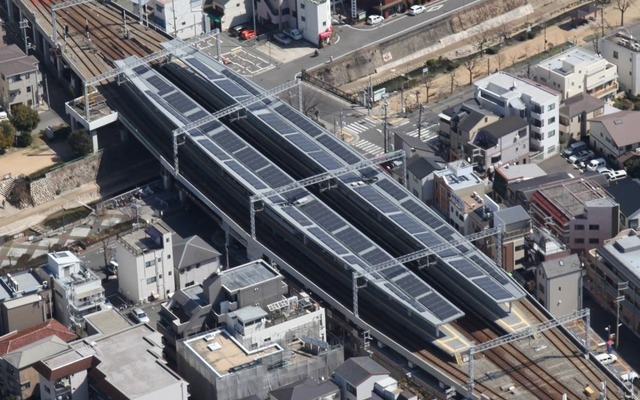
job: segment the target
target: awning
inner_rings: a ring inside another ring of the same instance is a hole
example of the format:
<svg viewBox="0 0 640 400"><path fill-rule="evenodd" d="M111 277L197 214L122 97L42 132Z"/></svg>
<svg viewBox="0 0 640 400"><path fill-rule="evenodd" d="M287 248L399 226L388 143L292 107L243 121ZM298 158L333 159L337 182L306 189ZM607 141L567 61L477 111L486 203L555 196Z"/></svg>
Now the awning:
<svg viewBox="0 0 640 400"><path fill-rule="evenodd" d="M380 11L381 12L385 10L398 4L400 4L404 2L404 0L394 0L390 2L381 6L380 5L372 7L375 9Z"/></svg>

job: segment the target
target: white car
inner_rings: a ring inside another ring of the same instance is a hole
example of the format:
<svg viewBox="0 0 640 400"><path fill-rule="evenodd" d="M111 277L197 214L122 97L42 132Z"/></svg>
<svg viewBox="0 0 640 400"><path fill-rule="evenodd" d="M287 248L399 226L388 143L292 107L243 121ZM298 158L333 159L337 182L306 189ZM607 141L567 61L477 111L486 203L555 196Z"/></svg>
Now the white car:
<svg viewBox="0 0 640 400"><path fill-rule="evenodd" d="M426 8L422 5L414 5L409 8L409 15L410 15L414 16L422 13L425 12Z"/></svg>
<svg viewBox="0 0 640 400"><path fill-rule="evenodd" d="M612 172L612 170L605 166L606 167L600 167L595 171L601 174L607 174L611 172Z"/></svg>
<svg viewBox="0 0 640 400"><path fill-rule="evenodd" d="M299 30L294 28L295 29L287 29L282 32L291 38L294 40L298 40L302 39L302 35L300 31Z"/></svg>
<svg viewBox="0 0 640 400"><path fill-rule="evenodd" d="M367 17L367 21L365 22L369 25L373 25L376 24L381 23L385 20L384 19L382 16L378 15L371 15Z"/></svg>
<svg viewBox="0 0 640 400"><path fill-rule="evenodd" d="M143 310L138 307L136 307L132 309L132 315L135 321L139 323L149 323L150 321L149 317L147 315Z"/></svg>

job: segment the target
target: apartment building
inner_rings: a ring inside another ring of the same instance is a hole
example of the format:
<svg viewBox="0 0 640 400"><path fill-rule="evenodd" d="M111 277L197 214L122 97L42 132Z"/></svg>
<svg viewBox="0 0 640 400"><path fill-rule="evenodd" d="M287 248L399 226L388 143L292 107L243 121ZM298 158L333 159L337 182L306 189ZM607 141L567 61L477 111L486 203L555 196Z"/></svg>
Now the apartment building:
<svg viewBox="0 0 640 400"><path fill-rule="evenodd" d="M619 89L633 96L640 96L640 43L635 39L631 35L625 27L612 34L599 39L598 48L602 56L609 62L617 66Z"/></svg>
<svg viewBox="0 0 640 400"><path fill-rule="evenodd" d="M263 0L256 2L256 11L257 22L276 25L281 29L286 27L293 28L297 28L301 33L304 39L317 46L322 47L330 43L330 39L333 32L331 16L331 2L328 0Z"/></svg>
<svg viewBox="0 0 640 400"><path fill-rule="evenodd" d="M579 94L585 93L599 99L608 100L613 99L618 91L618 81L617 66L596 53L576 45L563 52L540 62L532 69L532 79L558 91L561 95L561 102Z"/></svg>
<svg viewBox="0 0 640 400"><path fill-rule="evenodd" d="M482 173L492 170L505 164L527 164L529 160L529 125L526 120L517 116L507 116L480 129L473 140L470 142L471 152L471 159L476 165L476 169Z"/></svg>
<svg viewBox="0 0 640 400"><path fill-rule="evenodd" d="M530 207L530 213L535 222L540 226L546 227L558 237L574 252L583 252L602 245L604 241L616 235L619 231L620 222L619 213L619 205L603 188L594 181L580 178L576 178L568 181L554 182L541 187L533 194Z"/></svg>
<svg viewBox="0 0 640 400"><path fill-rule="evenodd" d="M4 335L14 331L20 331L44 322L53 317L51 291L48 276L42 276L35 270L28 270L0 277L0 335Z"/></svg>
<svg viewBox="0 0 640 400"><path fill-rule="evenodd" d="M424 202L430 202L433 198L433 187L434 173L445 168L447 164L438 156L423 156L416 154L407 161L407 188L418 198Z"/></svg>
<svg viewBox="0 0 640 400"><path fill-rule="evenodd" d="M538 151L535 160L542 160L552 156L559 151L559 112L561 96L559 92L536 82L525 79L503 72L497 72L475 82L475 97L477 102L485 108L502 117L513 115L526 119L529 124L530 149Z"/></svg>
<svg viewBox="0 0 640 400"><path fill-rule="evenodd" d="M181 39L186 39L194 37L211 30L211 26L209 18L203 11L203 0L152 0L147 2L144 8L148 15L149 21L168 34ZM140 15L144 14L139 10L135 10ZM134 2L134 7L140 7ZM137 4L145 4L145 2L141 2ZM244 4L244 2L239 3Z"/></svg>
<svg viewBox="0 0 640 400"><path fill-rule="evenodd" d="M0 47L0 103L9 113L13 105L22 104L32 107L36 107L42 103L42 77L39 71L39 62L37 58L30 55L26 55L17 45L13 44L4 47Z"/></svg>
<svg viewBox="0 0 640 400"><path fill-rule="evenodd" d="M488 109L484 108L474 100L468 100L452 107L445 109L439 116L439 136L441 141L448 150L448 154L443 155L447 160L452 161L460 159L465 159L472 154L469 143L473 142L479 130L497 121L501 118Z"/></svg>
<svg viewBox="0 0 640 400"><path fill-rule="evenodd" d="M560 120L560 140L561 144L566 145L573 141L577 141L587 137L590 132L591 122L590 120L604 114L604 101L589 95L585 93L581 93L566 99L561 107L559 112Z"/></svg>
<svg viewBox="0 0 640 400"><path fill-rule="evenodd" d="M544 261L537 265L536 270L536 298L550 313L557 317L560 317L575 312L582 309L583 271L583 264L577 254L571 254L560 258Z"/></svg>
<svg viewBox="0 0 640 400"><path fill-rule="evenodd" d="M167 295L175 291L173 248L173 234L163 222L159 221L140 229L135 230L119 237L116 243L115 252L118 265L117 271L119 290L122 295L133 302L143 302L152 299L165 299Z"/></svg>
<svg viewBox="0 0 640 400"><path fill-rule="evenodd" d="M640 191L640 179L625 179L616 182L610 185L606 188L607 192L620 204L620 222L621 230L629 228L634 229L638 229L640 226L640 203L636 197Z"/></svg>

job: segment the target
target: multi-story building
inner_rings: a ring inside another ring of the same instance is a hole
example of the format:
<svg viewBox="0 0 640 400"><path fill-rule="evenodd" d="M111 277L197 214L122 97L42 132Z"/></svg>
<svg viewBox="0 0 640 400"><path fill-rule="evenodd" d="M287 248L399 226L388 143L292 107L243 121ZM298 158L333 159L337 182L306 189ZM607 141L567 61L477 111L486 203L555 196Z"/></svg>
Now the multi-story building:
<svg viewBox="0 0 640 400"><path fill-rule="evenodd" d="M168 34L181 39L186 39L197 36L210 30L210 26L209 17L203 13L203 0L152 0L146 3L146 10L150 10L148 20ZM137 4L145 4L145 2L140 2ZM142 14L137 10L140 15ZM244 2L239 3L244 4Z"/></svg>
<svg viewBox="0 0 640 400"><path fill-rule="evenodd" d="M509 198L509 186L546 175L546 172L536 164L521 164L519 165L505 165L499 168L496 168L493 177L493 186L494 198L500 202L510 205L514 205L517 203L514 200Z"/></svg>
<svg viewBox="0 0 640 400"><path fill-rule="evenodd" d="M518 205L518 206L498 210L493 213L493 226L497 228L501 228L502 236L502 268L509 272L522 268L526 260L525 243L525 239L531 232L532 224L530 215L525 211L523 207Z"/></svg>
<svg viewBox="0 0 640 400"><path fill-rule="evenodd" d="M90 269L86 268L74 254L68 251L48 253L48 263L46 268L51 280L54 293L55 318L66 326L81 326L84 321L83 316L105 308L105 292L100 278L93 273Z"/></svg>
<svg viewBox="0 0 640 400"><path fill-rule="evenodd" d="M37 271L33 270L28 270L0 277L0 336L10 332L22 330L44 322L51 318L53 314L52 306L51 291L48 278L39 275Z"/></svg>
<svg viewBox="0 0 640 400"><path fill-rule="evenodd" d="M32 107L36 107L42 103L42 77L39 71L39 62L37 58L30 55L26 55L16 44L0 47L0 103L9 113L13 105L22 104Z"/></svg>
<svg viewBox="0 0 640 400"><path fill-rule="evenodd" d="M590 250L588 254L586 287L602 307L611 311L616 312L616 304L615 300L619 297L624 296L624 300L619 303L620 317L620 322L626 324L633 332L640 332L640 274L638 268L638 262L640 258L640 238L636 230L625 230L615 237L609 240L601 247ZM618 288L626 288L626 290L619 291Z"/></svg>
<svg viewBox="0 0 640 400"><path fill-rule="evenodd" d="M165 299L167 295L175 291L174 267L172 233L163 222L159 221L140 229L135 230L119 237L116 243L116 258L119 265L117 271L119 290L122 295L134 302L141 302L156 298Z"/></svg>
<svg viewBox="0 0 640 400"><path fill-rule="evenodd" d="M276 25L281 29L286 27L293 28L297 28L301 33L304 39L315 45L322 47L330 42L330 38L333 32L333 28L331 20L331 2L327 0L263 0L256 3L256 8L255 10L258 22Z"/></svg>
<svg viewBox="0 0 640 400"><path fill-rule="evenodd" d="M255 395L259 398L267 398L269 391L297 382L309 376L326 377L342 363L344 358L342 347L333 347L315 338L307 338L289 344L285 347L275 343L258 345L248 349L226 330L220 329L179 341L177 348L177 372L189 382L193 400L198 400L214 398L218 400L233 400Z"/></svg>
<svg viewBox="0 0 640 400"><path fill-rule="evenodd" d="M465 101L465 102L444 110L439 116L439 136L442 143L448 150L444 157L451 161L465 158L472 155L469 145L469 143L474 141L476 135L480 129L499 120L499 116L495 114L490 110L480 106L474 101Z"/></svg>
<svg viewBox="0 0 640 400"><path fill-rule="evenodd" d="M560 118L560 140L561 144L566 145L573 141L577 141L589 136L591 123L590 120L603 114L604 112L604 101L584 93L580 93L565 100L560 108L559 114Z"/></svg>
<svg viewBox="0 0 640 400"><path fill-rule="evenodd" d="M448 163L446 169L440 170L434 172L434 203L439 210L448 217L448 219L455 229L464 234L468 233L469 229L466 222L468 214L478 207L482 206L482 197L485 193L485 183L473 170L473 166L464 160L459 160Z"/></svg>
<svg viewBox="0 0 640 400"><path fill-rule="evenodd" d="M175 285L176 290L191 286L197 283L201 283L214 272L220 268L220 253L201 238L196 235L183 239L174 234L173 243L173 258Z"/></svg>
<svg viewBox="0 0 640 400"><path fill-rule="evenodd" d="M433 187L434 173L445 168L447 164L438 156L423 156L416 154L407 161L407 188L418 198L424 202L430 202L433 198Z"/></svg>
<svg viewBox="0 0 640 400"><path fill-rule="evenodd" d="M594 181L578 178L562 182L555 182L542 186L533 194L530 209L530 213L535 222L540 226L545 226L558 237L574 252L582 252L602 245L604 241L616 235L619 231L619 206L603 188Z"/></svg>
<svg viewBox="0 0 640 400"><path fill-rule="evenodd" d="M559 141L559 120L560 94L556 91L541 84L503 72L497 72L475 82L476 91L475 98L483 107L502 117L513 115L526 119L529 124L530 148L539 152L535 160L541 160L557 154Z"/></svg>
<svg viewBox="0 0 640 400"><path fill-rule="evenodd" d="M258 4L248 0L239 1L221 0L212 0L210 14L212 22L212 28L218 28L224 31L241 24L253 27L252 21L254 14L253 4Z"/></svg>
<svg viewBox="0 0 640 400"><path fill-rule="evenodd" d="M4 399L22 399L37 398L37 391L34 395L34 390L38 389L39 373L34 369L34 365L39 359L56 354L69 348L67 343L77 338L76 334L71 331L54 319L43 323L35 325L29 328L5 335L0 338L0 397Z"/></svg>
<svg viewBox="0 0 640 400"><path fill-rule="evenodd" d="M615 200L620 206L620 222L621 230L629 228L634 229L638 229L640 226L640 203L635 196L640 192L640 180L636 179L624 179L608 186L606 190Z"/></svg>
<svg viewBox="0 0 640 400"><path fill-rule="evenodd" d="M480 129L473 140L469 142L471 149L471 159L476 165L476 169L484 174L492 168L500 167L504 164L527 164L529 160L529 126L526 120L517 116L507 116Z"/></svg>
<svg viewBox="0 0 640 400"><path fill-rule="evenodd" d="M74 342L68 350L49 357L44 357L33 367L39 372L39 395L42 400L71 399L76 400L105 399L134 399L189 400L189 384L169 368L163 358L161 336L146 324L138 324L109 335L88 338Z"/></svg>
<svg viewBox="0 0 640 400"><path fill-rule="evenodd" d="M557 317L563 316L577 311L582 309L583 266L581 261L577 254L570 254L560 258L544 261L537 266L536 271L536 298L550 313Z"/></svg>
<svg viewBox="0 0 640 400"><path fill-rule="evenodd" d="M618 90L618 77L616 65L596 53L577 45L563 52L540 62L532 69L532 79L560 92L562 101L579 94L585 93L594 97L605 100L613 99Z"/></svg>
<svg viewBox="0 0 640 400"><path fill-rule="evenodd" d="M640 111L621 111L619 112L599 116L590 120L591 124L590 144L592 148L610 162L614 164L618 164L618 158L626 154L626 153L639 151L640 147L640 136L637 135L637 126L640 126Z"/></svg>
<svg viewBox="0 0 640 400"><path fill-rule="evenodd" d="M599 50L602 56L608 61L616 65L618 72L618 79L619 89L633 96L640 95L640 43L630 35L626 29L622 29L614 33L599 40Z"/></svg>

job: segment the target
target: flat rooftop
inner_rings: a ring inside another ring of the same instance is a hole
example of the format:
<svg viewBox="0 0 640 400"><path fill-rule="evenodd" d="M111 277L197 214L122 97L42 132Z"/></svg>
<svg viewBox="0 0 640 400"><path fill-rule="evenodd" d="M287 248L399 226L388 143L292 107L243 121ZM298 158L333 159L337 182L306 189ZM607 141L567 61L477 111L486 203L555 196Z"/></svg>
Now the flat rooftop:
<svg viewBox="0 0 640 400"><path fill-rule="evenodd" d="M582 64L590 62L593 62L604 59L593 52L578 46L575 46L570 49L563 52L553 57L544 60L539 63L537 67L547 70L551 69L553 71L562 75L573 73L573 68ZM568 67L572 67L569 70Z"/></svg>
<svg viewBox="0 0 640 400"><path fill-rule="evenodd" d="M220 376L223 376L242 366L247 365L267 355L283 351L279 345L275 344L251 351L248 350L236 341L224 330L220 330L185 341L185 345L192 350Z"/></svg>
<svg viewBox="0 0 640 400"><path fill-rule="evenodd" d="M615 259L619 265L618 266L627 270L631 276L635 276L635 279L640 280L640 237L636 236L629 236L614 240L613 240L597 251L607 259Z"/></svg>
<svg viewBox="0 0 640 400"><path fill-rule="evenodd" d="M0 277L0 301L6 300L21 294L22 295L34 293L41 288L42 284L33 271L25 271Z"/></svg>
<svg viewBox="0 0 640 400"><path fill-rule="evenodd" d="M479 88L490 91L499 96L506 98L511 98L513 93L520 94L524 93L534 97L536 102L544 102L558 99L559 94L552 89L548 88L541 84L527 79L520 78L514 75L500 71L483 78L475 81L474 85Z"/></svg>
<svg viewBox="0 0 640 400"><path fill-rule="evenodd" d="M84 316L87 323L91 325L98 334L107 335L115 333L132 326L131 322L121 314L113 309L106 309Z"/></svg>
<svg viewBox="0 0 640 400"><path fill-rule="evenodd" d="M547 199L551 203L571 217L578 216L584 214L585 203L599 199L608 198L606 192L595 182L583 180L578 180L572 182L559 184L559 185L548 187L539 190L539 193Z"/></svg>
<svg viewBox="0 0 640 400"><path fill-rule="evenodd" d="M227 290L232 291L251 286L270 279L280 276L281 275L262 260L257 260L221 272L220 276L222 280L222 284Z"/></svg>
<svg viewBox="0 0 640 400"><path fill-rule="evenodd" d="M126 248L133 253L137 255L141 254L150 250L161 249L162 245L157 243L152 237L150 237L144 229L138 229L119 238L119 242Z"/></svg>

